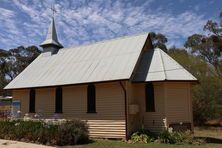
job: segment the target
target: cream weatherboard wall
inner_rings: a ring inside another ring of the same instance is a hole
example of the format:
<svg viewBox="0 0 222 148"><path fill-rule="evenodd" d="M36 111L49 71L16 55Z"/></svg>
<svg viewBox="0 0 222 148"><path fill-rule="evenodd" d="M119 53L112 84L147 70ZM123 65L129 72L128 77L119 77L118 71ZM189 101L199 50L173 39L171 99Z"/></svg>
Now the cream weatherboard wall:
<svg viewBox="0 0 222 148"><path fill-rule="evenodd" d="M126 134L126 125L128 137L132 132L141 128L146 128L153 132L157 133L164 129L172 123L187 122L193 123L192 120L191 82L153 82L155 99L155 112L146 112L145 107L145 83L133 83L126 81L122 82L124 89L121 87L120 82L101 83L95 84L96 88L96 113L87 113L87 85L63 86L63 114L56 114L56 116L69 119L78 118L87 122L89 126L89 132L91 137L116 138L125 138ZM45 118L54 118L55 106L55 88L40 88L36 90L36 112L41 114ZM24 90L13 90L13 100L21 100L21 110L23 115L29 112L29 89ZM129 109L130 105L134 105L137 104L139 108L139 112L136 114L130 114ZM127 125L125 118L125 99L124 88L126 91L127 119ZM168 119L165 125L163 119Z"/></svg>
<svg viewBox="0 0 222 148"><path fill-rule="evenodd" d="M129 104L139 104L139 113L136 115L128 115L128 121L129 133L139 128L146 128L155 133L159 133L160 132L167 127L172 123L189 122L193 126L192 108L191 91L191 83L189 82L153 82L154 87L155 107L155 112L146 112L145 107L145 83L136 83L132 84L131 88L132 94ZM135 127L134 124L140 126ZM166 122L164 123L165 118Z"/></svg>
<svg viewBox="0 0 222 148"><path fill-rule="evenodd" d="M173 82L169 82L165 84L166 102L166 110L167 124L180 123L191 123L191 129L193 126L192 105L191 90L192 85L188 82L177 82L171 83Z"/></svg>
<svg viewBox="0 0 222 148"><path fill-rule="evenodd" d="M96 88L96 113L87 113L87 85L82 85L70 86L62 87L63 91L63 114L57 114L59 117L68 119L77 118L84 120L88 123L90 136L94 137L121 138L125 138L125 133L126 129L125 124L124 93L121 87L119 82L114 82L110 83L105 83L95 84ZM55 88L43 88L39 89L36 89L36 112L38 112L45 118L52 118L56 115L54 114L55 110ZM21 100L21 111L23 115L29 111L29 90L13 90L13 96L14 100Z"/></svg>
<svg viewBox="0 0 222 148"><path fill-rule="evenodd" d="M139 105L139 111L138 115L140 118L139 120L140 124L140 128L146 128L153 132L157 133L164 129L164 125L163 120L165 117L165 107L164 88L164 82L155 82L153 83L154 87L155 107L155 112L146 112L145 107L145 83L133 84L133 96Z"/></svg>
<svg viewBox="0 0 222 148"><path fill-rule="evenodd" d="M24 115L24 114L29 112L29 91L28 89L25 89L21 90L13 90L12 93L13 97L13 101L17 100L20 101L21 106L20 107L21 113L23 117Z"/></svg>

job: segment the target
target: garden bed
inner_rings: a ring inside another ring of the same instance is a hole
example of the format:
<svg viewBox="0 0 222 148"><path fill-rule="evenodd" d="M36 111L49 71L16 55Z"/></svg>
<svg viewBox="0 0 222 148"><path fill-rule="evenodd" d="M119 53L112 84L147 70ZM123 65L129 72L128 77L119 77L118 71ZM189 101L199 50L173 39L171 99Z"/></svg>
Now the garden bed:
<svg viewBox="0 0 222 148"><path fill-rule="evenodd" d="M40 144L51 145L68 145L83 144L88 142L89 141L88 132L88 128L85 122L78 120L68 120L70 121L62 120L56 120L48 122L49 121L41 120L32 120L28 121L18 120L4 120L0 121L0 139L15 140L19 141L36 143Z"/></svg>

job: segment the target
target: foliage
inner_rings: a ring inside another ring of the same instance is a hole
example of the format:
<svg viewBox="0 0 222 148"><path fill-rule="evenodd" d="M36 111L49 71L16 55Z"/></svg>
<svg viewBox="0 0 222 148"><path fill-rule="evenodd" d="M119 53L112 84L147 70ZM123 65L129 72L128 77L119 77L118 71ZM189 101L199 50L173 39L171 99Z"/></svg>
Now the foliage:
<svg viewBox="0 0 222 148"><path fill-rule="evenodd" d="M166 52L167 52L167 48L165 44L167 43L167 39L164 35L160 33L150 32L149 34L151 38L154 48L158 47L159 48Z"/></svg>
<svg viewBox="0 0 222 148"><path fill-rule="evenodd" d="M222 80L216 77L206 77L203 79L201 79L201 85L193 87L193 102L194 120L196 125L200 125L204 124L207 120L218 118L221 118L222 112L222 103L221 99L222 95Z"/></svg>
<svg viewBox="0 0 222 148"><path fill-rule="evenodd" d="M9 82L13 79L25 68L39 55L41 51L35 46L30 46L26 48L22 46L16 48L8 50L9 51L1 49L0 50L0 89L2 88Z"/></svg>
<svg viewBox="0 0 222 148"><path fill-rule="evenodd" d="M169 132L168 130L164 130L164 131L160 133L159 139L161 143L179 144L184 144L186 143L191 144L193 139L190 134L191 133L186 132L188 133L180 132L175 132L177 131Z"/></svg>
<svg viewBox="0 0 222 148"><path fill-rule="evenodd" d="M88 142L88 132L87 127L84 122L83 122L79 120L71 120L73 121L68 121L61 125L58 129L59 135L58 134L59 143L60 145L64 145L71 144L71 145L78 144L82 144Z"/></svg>
<svg viewBox="0 0 222 148"><path fill-rule="evenodd" d="M88 135L87 128L84 122L77 120L69 121L59 124L48 124L42 121L30 121L14 120L12 121L8 120L2 121L4 120L0 121L0 138L3 139L19 140L31 142L54 145L63 145L70 144L68 145L75 144L84 143L88 142Z"/></svg>
<svg viewBox="0 0 222 148"><path fill-rule="evenodd" d="M194 34L188 38L185 44L185 47L190 48L192 52L203 58L210 64L213 66L214 66L215 70L220 77L222 77L222 28L222 23L219 23L209 20L204 27L204 30L208 32L208 35L196 34ZM220 15L221 21L222 22L222 12Z"/></svg>
<svg viewBox="0 0 222 148"><path fill-rule="evenodd" d="M149 143L154 141L154 134L152 133L148 130L145 129L141 129L139 130L136 132L135 132L131 135L131 139L133 143Z"/></svg>

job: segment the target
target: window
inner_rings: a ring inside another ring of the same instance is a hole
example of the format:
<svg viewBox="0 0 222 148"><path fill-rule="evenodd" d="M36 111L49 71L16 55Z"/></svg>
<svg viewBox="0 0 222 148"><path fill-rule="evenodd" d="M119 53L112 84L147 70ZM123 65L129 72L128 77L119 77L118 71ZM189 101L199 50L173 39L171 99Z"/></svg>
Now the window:
<svg viewBox="0 0 222 148"><path fill-rule="evenodd" d="M89 84L87 90L87 112L90 113L96 113L96 93L95 86L93 84Z"/></svg>
<svg viewBox="0 0 222 148"><path fill-rule="evenodd" d="M12 117L17 117L17 118L21 117L21 104L20 100L16 100L12 101L12 105L11 103L12 107L11 109Z"/></svg>
<svg viewBox="0 0 222 148"><path fill-rule="evenodd" d="M145 101L146 107L146 112L155 112L155 107L154 92L154 88L152 83L150 82L146 84L145 88L145 92L146 102Z"/></svg>
<svg viewBox="0 0 222 148"><path fill-rule="evenodd" d="M31 113L35 113L35 90L33 89L31 89L29 95L29 112Z"/></svg>
<svg viewBox="0 0 222 148"><path fill-rule="evenodd" d="M55 108L55 113L62 113L62 104L63 106L62 101L63 103L62 98L62 88L61 87L57 87L56 89L56 93Z"/></svg>

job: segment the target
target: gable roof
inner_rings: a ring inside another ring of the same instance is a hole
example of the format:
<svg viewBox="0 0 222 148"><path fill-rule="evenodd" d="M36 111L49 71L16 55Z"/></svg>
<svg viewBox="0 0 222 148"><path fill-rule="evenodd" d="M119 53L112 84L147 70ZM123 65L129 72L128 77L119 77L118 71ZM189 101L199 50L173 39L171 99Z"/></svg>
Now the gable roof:
<svg viewBox="0 0 222 148"><path fill-rule="evenodd" d="M110 40L98 42L93 44L80 46L71 48L66 48L60 49L57 54L52 55L48 52L43 53L36 58L31 64L12 81L4 89L16 89L21 88L40 87L53 86L75 84L118 80L124 80L130 78L138 59L144 45L149 34L147 33L137 35L124 37Z"/></svg>
<svg viewBox="0 0 222 148"><path fill-rule="evenodd" d="M118 80L130 80L135 82L158 81L172 80L193 81L198 80L194 77L180 65L163 51L159 48L146 50L144 51L143 49L148 41L148 33L141 34L132 36L128 36L110 40L98 42L93 44L61 49L57 54L52 55L48 52L43 53L36 58L27 68L5 87L5 89L16 89L38 87L44 87L64 85L80 84L98 82L102 82Z"/></svg>
<svg viewBox="0 0 222 148"><path fill-rule="evenodd" d="M163 81L167 80L172 81L197 81L197 79L184 68L177 62L162 50L158 48L154 48L156 49L151 49L146 52L145 51L142 58L141 56L141 62L140 60L139 65L133 77L133 81L138 82L142 82L147 81L145 82L152 81Z"/></svg>

